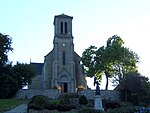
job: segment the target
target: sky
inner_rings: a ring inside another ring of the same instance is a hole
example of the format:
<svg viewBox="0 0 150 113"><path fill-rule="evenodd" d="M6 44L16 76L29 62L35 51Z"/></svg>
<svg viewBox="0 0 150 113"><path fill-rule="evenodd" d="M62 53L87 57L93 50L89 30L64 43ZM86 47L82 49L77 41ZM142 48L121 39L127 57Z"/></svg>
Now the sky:
<svg viewBox="0 0 150 113"><path fill-rule="evenodd" d="M138 69L141 74L145 76L150 78L150 71L149 67L150 59L150 52L149 50L150 46L149 42L150 34L150 0L0 0L0 32L9 35L12 39L13 43L12 46L14 50L8 54L10 62L12 60L15 65L17 61L21 63L30 63L30 61L35 62L44 63L44 56L52 50L53 46L54 31L54 27L53 23L55 15L65 14L73 17L73 25L74 47L75 51L81 56L83 51L91 45L95 46L100 47L106 44L107 39L116 34L124 40L125 44L124 46L129 48L136 53L137 53L140 58L140 63L138 63ZM88 78L87 79L88 85L93 89L93 80ZM101 88L104 89L105 83L105 78L101 84ZM110 85L110 89L112 88Z"/></svg>

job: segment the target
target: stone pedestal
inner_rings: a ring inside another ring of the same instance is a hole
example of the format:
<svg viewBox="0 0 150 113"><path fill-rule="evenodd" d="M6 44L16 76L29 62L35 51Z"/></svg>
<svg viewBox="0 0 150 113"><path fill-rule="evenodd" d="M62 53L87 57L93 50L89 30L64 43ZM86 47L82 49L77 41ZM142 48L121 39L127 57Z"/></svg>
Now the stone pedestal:
<svg viewBox="0 0 150 113"><path fill-rule="evenodd" d="M100 110L104 111L104 109L102 105L102 100L100 95L95 95L94 106L94 107L96 110Z"/></svg>

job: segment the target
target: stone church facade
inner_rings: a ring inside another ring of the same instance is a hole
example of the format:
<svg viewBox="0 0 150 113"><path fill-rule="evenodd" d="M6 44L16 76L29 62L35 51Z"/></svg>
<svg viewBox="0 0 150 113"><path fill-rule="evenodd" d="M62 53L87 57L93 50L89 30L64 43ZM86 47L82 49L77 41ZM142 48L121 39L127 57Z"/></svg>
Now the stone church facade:
<svg viewBox="0 0 150 113"><path fill-rule="evenodd" d="M73 17L63 14L62 15L58 15L54 17L54 32L53 49L45 56L44 63L31 63L36 71L36 75L32 80L31 84L28 85L28 89L35 90L33 89L40 90L47 90L52 89L59 86L61 90L59 91L62 93L72 93L76 92L79 87L85 88L86 90L87 86L87 85L84 73L83 67L80 63L81 59L79 55L74 51L74 45L73 40L74 38L72 34L72 23Z"/></svg>

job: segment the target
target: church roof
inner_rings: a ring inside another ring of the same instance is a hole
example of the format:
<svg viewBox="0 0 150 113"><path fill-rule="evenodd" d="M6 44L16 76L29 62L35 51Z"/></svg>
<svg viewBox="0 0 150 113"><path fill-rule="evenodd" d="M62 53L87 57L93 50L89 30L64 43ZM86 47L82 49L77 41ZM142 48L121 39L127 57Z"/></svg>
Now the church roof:
<svg viewBox="0 0 150 113"><path fill-rule="evenodd" d="M73 17L66 15L64 13L60 15L56 15L55 18L57 17L60 18L71 18L72 20Z"/></svg>
<svg viewBox="0 0 150 113"><path fill-rule="evenodd" d="M56 15L54 19L54 26L55 24L55 19L58 18L68 18L73 19L73 17L66 15L64 13L60 15Z"/></svg>
<svg viewBox="0 0 150 113"><path fill-rule="evenodd" d="M44 65L44 63L31 63L33 62L29 63L32 65L35 71L36 75L41 75L42 73L42 69Z"/></svg>

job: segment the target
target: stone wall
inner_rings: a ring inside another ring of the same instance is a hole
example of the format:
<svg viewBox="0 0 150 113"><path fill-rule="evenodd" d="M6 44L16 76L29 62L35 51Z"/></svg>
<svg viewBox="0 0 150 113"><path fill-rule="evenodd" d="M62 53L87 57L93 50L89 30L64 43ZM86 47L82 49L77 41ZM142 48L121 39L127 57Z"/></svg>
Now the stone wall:
<svg viewBox="0 0 150 113"><path fill-rule="evenodd" d="M113 100L120 100L119 97L119 92L114 90L101 90L101 93L102 99Z"/></svg>
<svg viewBox="0 0 150 113"><path fill-rule="evenodd" d="M59 97L60 95L60 94L57 90L53 89L49 90L35 90L23 89L19 89L15 97L13 98L19 99L23 99L28 98L29 99L36 95L42 95L46 96L51 99L54 99Z"/></svg>
<svg viewBox="0 0 150 113"><path fill-rule="evenodd" d="M28 86L28 89L33 90L37 90L41 89L41 76L43 75L35 75L37 76L33 77L31 82Z"/></svg>
<svg viewBox="0 0 150 113"><path fill-rule="evenodd" d="M87 99L94 99L95 94L94 91L95 90L86 89L88 90L83 90L78 92L79 95L83 95L87 97Z"/></svg>
<svg viewBox="0 0 150 113"><path fill-rule="evenodd" d="M102 99L115 100L119 101L120 100L119 97L119 92L114 90L102 90L100 91ZM88 98L86 99L94 99L95 95L95 90L93 90L87 89L89 90L84 90L79 92L78 94L80 95L84 95Z"/></svg>
<svg viewBox="0 0 150 113"><path fill-rule="evenodd" d="M28 98L29 99L36 95L42 95L47 96L47 97L52 99L59 98L60 94L57 90L53 89L47 90L33 90L25 89L22 89L18 90L18 91L15 97L15 98L20 99ZM114 90L102 90L100 91L101 93L102 100L103 99L115 100L119 101L119 92ZM95 95L95 90L91 90L89 89L87 90L83 90L78 92L79 95L84 95L88 98L87 99L91 100L89 99L94 99Z"/></svg>

